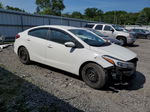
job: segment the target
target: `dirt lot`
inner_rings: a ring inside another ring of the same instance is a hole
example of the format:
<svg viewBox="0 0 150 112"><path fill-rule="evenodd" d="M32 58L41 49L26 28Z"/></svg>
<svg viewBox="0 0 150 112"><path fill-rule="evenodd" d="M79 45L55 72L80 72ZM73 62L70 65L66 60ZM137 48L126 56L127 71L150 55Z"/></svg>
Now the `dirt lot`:
<svg viewBox="0 0 150 112"><path fill-rule="evenodd" d="M0 52L0 111L3 112L52 112L67 112L76 111L99 112L150 112L150 40L137 40L134 46L127 47L138 54L139 60L137 70L136 77L129 86L112 86L116 89L100 90L95 90L85 85L83 81L80 78L73 75L50 67L35 63L31 65L24 65L19 61L17 56L14 53L12 47L7 48Z"/></svg>

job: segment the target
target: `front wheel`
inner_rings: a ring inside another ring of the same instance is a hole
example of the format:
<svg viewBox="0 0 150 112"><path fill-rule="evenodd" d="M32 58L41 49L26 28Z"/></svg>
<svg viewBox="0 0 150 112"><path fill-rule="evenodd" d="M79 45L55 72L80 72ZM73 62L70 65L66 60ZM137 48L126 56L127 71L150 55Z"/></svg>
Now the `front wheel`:
<svg viewBox="0 0 150 112"><path fill-rule="evenodd" d="M22 48L19 48L18 54L20 61L24 64L30 64L30 59L29 54L26 48L24 47L20 47Z"/></svg>
<svg viewBox="0 0 150 112"><path fill-rule="evenodd" d="M104 87L106 85L108 77L107 76L107 75L102 67L94 63L90 63L86 65L85 65L82 70L81 73L83 79L86 84L91 87L95 89L100 89Z"/></svg>
<svg viewBox="0 0 150 112"><path fill-rule="evenodd" d="M120 41L121 45L126 45L127 42L126 39L127 38L121 37L116 38Z"/></svg>

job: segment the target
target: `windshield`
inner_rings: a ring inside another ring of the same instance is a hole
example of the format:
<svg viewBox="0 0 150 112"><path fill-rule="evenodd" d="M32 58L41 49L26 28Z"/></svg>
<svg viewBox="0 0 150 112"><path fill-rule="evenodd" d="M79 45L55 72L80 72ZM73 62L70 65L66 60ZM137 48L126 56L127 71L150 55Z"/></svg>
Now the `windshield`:
<svg viewBox="0 0 150 112"><path fill-rule="evenodd" d="M109 37L105 35L104 35L98 31L92 29L88 29L91 31L101 37Z"/></svg>
<svg viewBox="0 0 150 112"><path fill-rule="evenodd" d="M134 32L141 33L146 33L141 29L133 29Z"/></svg>
<svg viewBox="0 0 150 112"><path fill-rule="evenodd" d="M143 33L145 33L147 32L143 30L143 29L139 30Z"/></svg>
<svg viewBox="0 0 150 112"><path fill-rule="evenodd" d="M103 45L105 45L106 42L102 39L96 35L91 32L87 30L77 29L70 29L72 30L68 30L70 31L75 35L86 43L91 46L99 47Z"/></svg>
<svg viewBox="0 0 150 112"><path fill-rule="evenodd" d="M115 29L117 31L124 31L125 29L123 27L116 25L112 25Z"/></svg>

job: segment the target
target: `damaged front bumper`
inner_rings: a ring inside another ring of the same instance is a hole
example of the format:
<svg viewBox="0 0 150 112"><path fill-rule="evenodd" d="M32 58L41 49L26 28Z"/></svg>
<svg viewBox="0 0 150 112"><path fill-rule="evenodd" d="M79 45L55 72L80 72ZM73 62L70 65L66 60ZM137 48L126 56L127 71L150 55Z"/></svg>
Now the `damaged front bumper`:
<svg viewBox="0 0 150 112"><path fill-rule="evenodd" d="M111 76L113 80L113 81L121 83L127 83L128 82L136 76L136 71L137 63L138 59L137 58L129 61L129 62L133 63L133 66L127 68L123 68L115 66L111 67L110 69L109 67L109 75L111 75Z"/></svg>

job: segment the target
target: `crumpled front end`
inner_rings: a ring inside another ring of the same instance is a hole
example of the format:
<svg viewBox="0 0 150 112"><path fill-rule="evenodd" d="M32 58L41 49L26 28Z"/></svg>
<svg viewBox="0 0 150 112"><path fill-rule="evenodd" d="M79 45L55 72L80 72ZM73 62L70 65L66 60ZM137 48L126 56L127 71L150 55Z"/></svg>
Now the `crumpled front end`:
<svg viewBox="0 0 150 112"><path fill-rule="evenodd" d="M128 61L128 63L132 64L126 67L116 66L114 66L110 68L107 69L109 69L108 72L109 70L108 74L111 75L111 76L113 80L114 81L118 83L127 83L136 76L136 70L138 58L134 58L134 59Z"/></svg>

